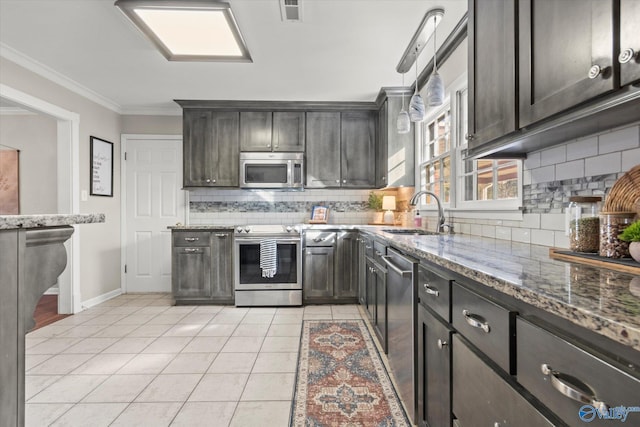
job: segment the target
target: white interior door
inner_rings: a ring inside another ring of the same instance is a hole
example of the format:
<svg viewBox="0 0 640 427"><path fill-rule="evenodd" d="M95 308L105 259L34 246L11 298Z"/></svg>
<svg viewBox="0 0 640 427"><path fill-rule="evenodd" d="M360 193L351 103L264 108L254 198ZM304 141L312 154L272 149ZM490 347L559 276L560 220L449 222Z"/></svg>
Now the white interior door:
<svg viewBox="0 0 640 427"><path fill-rule="evenodd" d="M171 233L167 226L185 222L185 191L181 189L182 165L182 139L174 139L128 136L126 140L126 160L124 164L126 171L126 259L125 292L169 292L171 288Z"/></svg>

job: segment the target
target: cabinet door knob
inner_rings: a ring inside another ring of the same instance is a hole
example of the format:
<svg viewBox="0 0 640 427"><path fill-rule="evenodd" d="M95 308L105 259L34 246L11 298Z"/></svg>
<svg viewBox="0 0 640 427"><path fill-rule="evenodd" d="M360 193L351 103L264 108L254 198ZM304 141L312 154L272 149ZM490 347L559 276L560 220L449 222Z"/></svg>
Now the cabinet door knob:
<svg viewBox="0 0 640 427"><path fill-rule="evenodd" d="M341 182L345 183L348 181L344 180Z"/></svg>
<svg viewBox="0 0 640 427"><path fill-rule="evenodd" d="M267 144L266 147L269 148L271 147L271 144Z"/></svg>
<svg viewBox="0 0 640 427"><path fill-rule="evenodd" d="M448 345L448 342L441 339L438 339L437 341L437 345L440 350L441 350Z"/></svg>
<svg viewBox="0 0 640 427"><path fill-rule="evenodd" d="M336 179L336 183L340 183L340 182L339 178L337 181Z"/></svg>
<svg viewBox="0 0 640 427"><path fill-rule="evenodd" d="M631 48L626 48L628 49L625 49L619 54L618 59L619 63L624 64L628 63L629 62L636 56L636 52Z"/></svg>
<svg viewBox="0 0 640 427"><path fill-rule="evenodd" d="M600 76L604 77L604 75L607 69L607 67L600 67L598 64L594 65L589 69L588 76L589 79L594 79Z"/></svg>
<svg viewBox="0 0 640 427"><path fill-rule="evenodd" d="M212 179L211 181L212 183L216 183L216 179Z"/></svg>
<svg viewBox="0 0 640 427"><path fill-rule="evenodd" d="M465 139L469 141L473 140L476 137L472 134L469 134L469 133L465 135Z"/></svg>
<svg viewBox="0 0 640 427"><path fill-rule="evenodd" d="M206 179L206 182L209 183L212 181L210 179Z"/></svg>

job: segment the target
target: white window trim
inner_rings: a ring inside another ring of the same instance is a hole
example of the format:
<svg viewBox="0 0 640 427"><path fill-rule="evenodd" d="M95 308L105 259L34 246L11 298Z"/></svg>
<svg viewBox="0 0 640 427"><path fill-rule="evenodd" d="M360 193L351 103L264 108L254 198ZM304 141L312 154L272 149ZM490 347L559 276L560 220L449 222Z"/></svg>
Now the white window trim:
<svg viewBox="0 0 640 427"><path fill-rule="evenodd" d="M441 204L445 210L455 212L457 217L482 218L492 218L500 220L522 220L523 216L522 204L523 196L523 185L518 186L518 197L510 200L489 200L467 201L461 200L461 194L458 190L460 185L458 171L462 166L461 147L458 145L461 137L459 110L458 92L468 87L467 73L465 72L446 88L447 92L442 106L428 110L427 114L422 122L416 122L415 141L416 146L415 171L416 192L422 189L421 172L421 166L423 155L423 143L422 139L424 123L432 122L446 107L450 108L451 162L450 202ZM437 203L426 204L421 201L426 198L421 198L417 210L437 213ZM523 162L518 162L518 174L520 183L523 184Z"/></svg>

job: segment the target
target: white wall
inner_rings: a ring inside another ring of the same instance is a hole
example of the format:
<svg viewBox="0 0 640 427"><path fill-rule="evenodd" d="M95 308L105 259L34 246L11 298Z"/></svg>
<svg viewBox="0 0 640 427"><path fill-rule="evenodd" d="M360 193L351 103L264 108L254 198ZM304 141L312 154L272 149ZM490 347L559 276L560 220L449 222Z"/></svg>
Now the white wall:
<svg viewBox="0 0 640 427"><path fill-rule="evenodd" d="M135 115L122 115L122 134L143 134L166 135L182 135L183 130L182 127L182 115L172 116L157 116Z"/></svg>
<svg viewBox="0 0 640 427"><path fill-rule="evenodd" d="M31 214L57 213L57 125L56 120L46 116L29 113L23 114L0 114L0 144L19 150L20 198L20 214Z"/></svg>
<svg viewBox="0 0 640 427"><path fill-rule="evenodd" d="M120 169L120 146L121 120L119 114L32 72L4 58L0 58L0 83L38 98L72 112L77 113L80 117L80 189L89 192L89 137L95 136L114 143L114 197L89 197L86 202L80 202L80 213L100 212L106 214L106 222L101 224L91 224L75 226L80 234L80 286L82 302L97 297L120 288Z"/></svg>

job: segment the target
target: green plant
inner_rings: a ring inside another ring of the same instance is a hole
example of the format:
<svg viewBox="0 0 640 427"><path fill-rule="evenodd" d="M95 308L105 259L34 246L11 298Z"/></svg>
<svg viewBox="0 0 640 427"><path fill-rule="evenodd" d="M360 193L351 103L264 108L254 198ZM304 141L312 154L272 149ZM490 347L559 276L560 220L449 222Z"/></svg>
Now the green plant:
<svg viewBox="0 0 640 427"><path fill-rule="evenodd" d="M369 208L378 211L382 209L382 202L383 198L382 194L377 194L372 191L372 192L369 193L368 202Z"/></svg>
<svg viewBox="0 0 640 427"><path fill-rule="evenodd" d="M625 228L621 234L617 237L621 240L629 242L640 242L640 219Z"/></svg>

